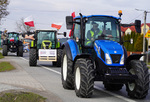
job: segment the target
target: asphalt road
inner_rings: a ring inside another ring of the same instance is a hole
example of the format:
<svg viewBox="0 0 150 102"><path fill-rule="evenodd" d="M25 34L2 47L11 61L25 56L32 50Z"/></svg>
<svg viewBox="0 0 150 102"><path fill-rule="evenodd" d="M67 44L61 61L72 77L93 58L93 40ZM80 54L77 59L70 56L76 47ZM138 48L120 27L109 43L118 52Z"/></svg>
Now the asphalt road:
<svg viewBox="0 0 150 102"><path fill-rule="evenodd" d="M29 64L29 55L28 53L24 53L24 57L19 57L19 58L16 56L9 56L9 58L10 58L23 68L26 72L36 80L44 87L47 92L50 92L57 96L64 102L99 102L97 101L106 102L141 102L149 102L150 100L150 94L148 94L148 96L144 99L140 100L134 99L129 98L127 95L125 84L124 86L120 91L114 92L106 91L103 86L102 82L95 82L94 91L93 96L90 98L80 98L76 96L74 90L66 90L62 87L61 78L61 72L60 74L61 68L59 67L53 67L51 62L39 62L38 60L38 65L35 67L30 67ZM11 53L10 55L12 55ZM150 91L148 92L150 93Z"/></svg>

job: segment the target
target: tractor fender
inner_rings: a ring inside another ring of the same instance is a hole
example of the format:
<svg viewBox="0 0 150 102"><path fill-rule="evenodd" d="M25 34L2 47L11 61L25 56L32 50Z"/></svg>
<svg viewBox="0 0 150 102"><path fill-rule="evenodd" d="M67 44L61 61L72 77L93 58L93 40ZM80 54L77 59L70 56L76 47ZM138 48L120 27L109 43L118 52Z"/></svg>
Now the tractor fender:
<svg viewBox="0 0 150 102"><path fill-rule="evenodd" d="M130 61L133 60L138 60L143 56L145 56L145 54L133 54L128 57L127 58L125 62L125 65L128 67Z"/></svg>
<svg viewBox="0 0 150 102"><path fill-rule="evenodd" d="M3 44L2 42L3 45L7 45L8 43L7 39L3 40Z"/></svg>
<svg viewBox="0 0 150 102"><path fill-rule="evenodd" d="M36 44L35 40L32 40L30 43L30 48L36 48Z"/></svg>
<svg viewBox="0 0 150 102"><path fill-rule="evenodd" d="M62 46L63 49L65 46L67 57L73 61L74 61L75 57L79 54L79 49L76 42L74 40L70 39L71 40L67 40L67 42L65 42Z"/></svg>

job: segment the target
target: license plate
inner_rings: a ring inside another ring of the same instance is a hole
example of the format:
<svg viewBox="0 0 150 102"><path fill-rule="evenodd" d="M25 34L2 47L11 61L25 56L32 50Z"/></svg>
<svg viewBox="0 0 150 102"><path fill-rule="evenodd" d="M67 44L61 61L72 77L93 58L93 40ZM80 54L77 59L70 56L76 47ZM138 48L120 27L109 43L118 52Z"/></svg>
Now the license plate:
<svg viewBox="0 0 150 102"><path fill-rule="evenodd" d="M39 49L39 56L57 56L57 50L55 49Z"/></svg>

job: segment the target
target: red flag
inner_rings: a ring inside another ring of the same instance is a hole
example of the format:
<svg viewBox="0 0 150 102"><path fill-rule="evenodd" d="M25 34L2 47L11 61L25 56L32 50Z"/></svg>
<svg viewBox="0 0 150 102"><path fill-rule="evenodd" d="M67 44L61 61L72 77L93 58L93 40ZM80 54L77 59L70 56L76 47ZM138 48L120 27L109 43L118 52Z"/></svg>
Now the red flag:
<svg viewBox="0 0 150 102"><path fill-rule="evenodd" d="M60 29L62 25L62 23L53 23L52 22L51 27L58 29Z"/></svg>
<svg viewBox="0 0 150 102"><path fill-rule="evenodd" d="M73 12L72 15L73 19L75 16L75 12Z"/></svg>
<svg viewBox="0 0 150 102"><path fill-rule="evenodd" d="M27 25L31 27L34 27L34 22L32 16L30 16L24 19L25 26L26 25Z"/></svg>
<svg viewBox="0 0 150 102"><path fill-rule="evenodd" d="M73 27L70 31L69 36L70 38L73 34L74 26L73 24ZM75 16L75 13L74 11L71 15L74 19Z"/></svg>

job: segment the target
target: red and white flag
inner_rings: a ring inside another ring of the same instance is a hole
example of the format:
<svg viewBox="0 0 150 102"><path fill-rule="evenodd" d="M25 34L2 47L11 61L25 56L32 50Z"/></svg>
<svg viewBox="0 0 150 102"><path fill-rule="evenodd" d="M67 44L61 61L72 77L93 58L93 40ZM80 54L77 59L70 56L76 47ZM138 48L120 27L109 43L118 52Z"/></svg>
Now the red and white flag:
<svg viewBox="0 0 150 102"><path fill-rule="evenodd" d="M58 29L60 29L61 28L63 23L53 23L52 22L51 27Z"/></svg>
<svg viewBox="0 0 150 102"><path fill-rule="evenodd" d="M24 19L25 26L26 25L27 25L31 27L34 27L34 23L33 18L34 17L30 16Z"/></svg>
<svg viewBox="0 0 150 102"><path fill-rule="evenodd" d="M73 36L74 24L71 30L70 29L69 37ZM71 15L74 19L75 16L75 13L74 11Z"/></svg>

